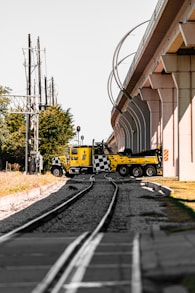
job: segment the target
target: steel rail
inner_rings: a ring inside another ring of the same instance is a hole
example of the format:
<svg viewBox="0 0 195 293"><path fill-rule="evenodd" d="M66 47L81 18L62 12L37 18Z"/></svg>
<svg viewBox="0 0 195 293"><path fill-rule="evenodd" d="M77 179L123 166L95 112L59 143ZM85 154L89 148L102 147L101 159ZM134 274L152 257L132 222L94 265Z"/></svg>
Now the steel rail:
<svg viewBox="0 0 195 293"><path fill-rule="evenodd" d="M90 178L90 185L78 192L72 197L64 202L58 205L58 206L43 214L42 215L35 218L20 226L5 234L0 236L0 244L1 244L13 238L18 236L19 234L24 232L26 230L31 229L36 226L39 226L39 223L44 221L49 218L53 217L54 214L58 213L62 210L75 202L79 197L83 195L89 190L93 187L94 182L93 178Z"/></svg>
<svg viewBox="0 0 195 293"><path fill-rule="evenodd" d="M111 177L106 177L115 188L112 199L106 212L97 226L91 234L83 234L78 237L73 243L68 246L50 270L42 281L37 286L31 293L44 293L48 292L57 293L66 281L68 281L70 278L75 280L73 282L81 280L86 270L80 265L84 262L86 267L90 261L94 251L100 242L103 236L103 231L105 231L108 224L109 220L112 215L115 205L117 197L118 191L118 186ZM57 275L61 274L62 270L64 270L59 280L55 281ZM70 261L66 268L64 268L68 261Z"/></svg>

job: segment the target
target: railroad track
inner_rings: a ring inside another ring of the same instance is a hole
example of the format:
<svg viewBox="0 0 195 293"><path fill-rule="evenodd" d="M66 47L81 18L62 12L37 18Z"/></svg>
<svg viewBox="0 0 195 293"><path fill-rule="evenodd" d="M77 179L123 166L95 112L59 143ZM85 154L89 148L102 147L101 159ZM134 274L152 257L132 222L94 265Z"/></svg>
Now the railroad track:
<svg viewBox="0 0 195 293"><path fill-rule="evenodd" d="M106 175L103 180L112 185L113 191L109 205L93 231L86 231L79 235L76 234L71 236L67 244L62 247L61 243L62 233L59 238L54 236L56 240L56 250L59 245L59 253L51 267L44 267L45 274L41 280L34 280L34 273L32 273L32 268L29 272L31 276L28 276L29 282L17 280L11 285L11 292L17 292L14 290L18 287L20 291L18 292L31 292L36 293L51 292L56 293L61 291L63 287L63 292L76 292L84 285L89 286L89 282L82 282L84 276L94 254L97 249L103 241L104 233L108 226L114 210L116 203L118 191L118 186L112 178ZM5 256L10 246L13 247L13 255L17 251L16 247L21 246L28 251L29 240L31 239L33 245L33 236L36 240L35 243L38 241L45 243L42 237L39 239L39 232L36 230L57 215L61 213L77 201L84 195L90 192L93 188L96 180L94 176L89 178L90 184L82 190L78 191L74 196L58 206L40 216L5 234L0 237L1 254L5 248ZM132 255L131 250L134 250L134 254L137 259L131 259L135 263L132 267L136 268L132 272L132 283L128 280L102 282L101 286L122 286L135 287L132 292L141 292L139 288L141 285L140 278L138 282L139 271L138 266L139 251L138 244L138 237L136 236L132 241L132 247L128 244L130 251L129 254ZM4 293L4 289L10 286L6 280L5 282L0 284L0 291ZM12 265L11 271L9 265L7 273L16 274ZM35 244L35 248L40 255L44 253L38 249L38 245ZM90 286L96 288L97 282L90 282ZM33 266L33 270L39 270L40 264ZM19 269L24 266L23 262L19 264ZM36 254L33 250L33 247L31 254ZM28 243L27 248L25 245L26 241ZM18 266L14 267L18 271ZM27 252L27 258L30 258ZM7 276L8 280L10 281L9 276ZM101 178L97 180L102 180ZM32 231L37 231L33 233Z"/></svg>
<svg viewBox="0 0 195 293"><path fill-rule="evenodd" d="M78 192L73 196L69 199L60 204L56 207L51 209L47 212L42 214L42 215L37 217L32 220L31 220L24 224L1 236L0 237L0 244L13 238L16 237L21 233L30 232L38 227L43 225L43 223L47 222L58 214L60 213L69 206L71 205L92 188L94 183L93 177L92 176L89 186L88 186Z"/></svg>
<svg viewBox="0 0 195 293"><path fill-rule="evenodd" d="M7 233L2 230L0 238L0 292L7 293L17 292L21 293L62 292L70 293L91 292L129 292L138 293L145 292L143 288L147 277L147 272L142 269L142 275L140 271L140 249L143 248L142 231L147 238L161 231L172 233L189 229L194 229L194 217L167 196L160 190L149 188L137 180L119 177L115 174L110 174L105 177L100 174L93 177L84 175L71 180L58 194L54 194L60 202L58 206L38 217L21 226ZM64 193L71 189L71 194ZM42 202L41 207L45 206ZM2 226L5 226L5 221Z"/></svg>

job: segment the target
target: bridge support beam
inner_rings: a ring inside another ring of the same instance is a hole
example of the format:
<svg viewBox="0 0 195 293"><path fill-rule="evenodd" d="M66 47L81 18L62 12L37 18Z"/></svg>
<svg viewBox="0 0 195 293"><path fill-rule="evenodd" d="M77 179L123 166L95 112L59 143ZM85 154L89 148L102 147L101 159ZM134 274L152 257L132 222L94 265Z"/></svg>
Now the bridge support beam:
<svg viewBox="0 0 195 293"><path fill-rule="evenodd" d="M195 41L195 33L194 35L195 27L195 23L193 22L188 22L184 23L180 23L179 25L180 29L184 42L187 47L193 45L194 47Z"/></svg>
<svg viewBox="0 0 195 293"><path fill-rule="evenodd" d="M150 88L142 88L141 90L140 88L140 93L142 100L146 101L148 105L150 112L150 133L151 149L157 148L158 146L162 145L161 128L161 102L157 91Z"/></svg>
<svg viewBox="0 0 195 293"><path fill-rule="evenodd" d="M159 96L161 100L162 110L162 135L163 157L163 177L169 177L178 176L178 168L177 164L178 160L178 146L177 135L178 131L177 114L177 95L175 85L172 78L171 74L151 74L150 77L150 82L153 89L157 89Z"/></svg>
<svg viewBox="0 0 195 293"><path fill-rule="evenodd" d="M168 55L161 56L166 73L167 72L172 74L177 90L178 112L178 172L178 176L180 181L186 181L195 180L195 114L194 116L195 110L195 55L182 55L166 54Z"/></svg>

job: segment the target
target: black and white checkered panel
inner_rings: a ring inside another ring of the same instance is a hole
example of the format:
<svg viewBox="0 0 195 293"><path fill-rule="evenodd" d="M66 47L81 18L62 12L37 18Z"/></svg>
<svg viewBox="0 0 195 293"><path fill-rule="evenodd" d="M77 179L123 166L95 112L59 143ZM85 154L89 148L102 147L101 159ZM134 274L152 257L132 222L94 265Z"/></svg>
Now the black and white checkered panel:
<svg viewBox="0 0 195 293"><path fill-rule="evenodd" d="M105 171L110 172L110 162L106 155L95 155L94 158L94 171L96 172L100 172Z"/></svg>
<svg viewBox="0 0 195 293"><path fill-rule="evenodd" d="M60 161L59 157L55 157L53 158L52 159L52 165L59 165L60 166L61 165L61 161Z"/></svg>

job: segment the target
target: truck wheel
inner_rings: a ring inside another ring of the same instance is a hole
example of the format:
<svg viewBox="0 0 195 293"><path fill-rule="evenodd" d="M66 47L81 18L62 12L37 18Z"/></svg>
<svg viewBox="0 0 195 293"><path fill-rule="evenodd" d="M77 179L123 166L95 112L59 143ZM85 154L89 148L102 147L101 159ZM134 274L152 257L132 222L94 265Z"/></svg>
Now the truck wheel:
<svg viewBox="0 0 195 293"><path fill-rule="evenodd" d="M143 173L142 168L139 166L134 166L131 171L133 176L136 177L141 177Z"/></svg>
<svg viewBox="0 0 195 293"><path fill-rule="evenodd" d="M61 168L57 167L53 167L55 168L52 168L52 174L56 177L61 177L62 176L62 172Z"/></svg>
<svg viewBox="0 0 195 293"><path fill-rule="evenodd" d="M120 166L118 171L121 176L128 176L129 174L129 167L125 165L122 165Z"/></svg>
<svg viewBox="0 0 195 293"><path fill-rule="evenodd" d="M147 165L149 166L146 166L145 171L146 176L150 177L155 176L156 176L157 172L155 167L151 165Z"/></svg>

